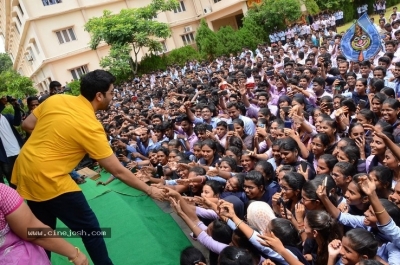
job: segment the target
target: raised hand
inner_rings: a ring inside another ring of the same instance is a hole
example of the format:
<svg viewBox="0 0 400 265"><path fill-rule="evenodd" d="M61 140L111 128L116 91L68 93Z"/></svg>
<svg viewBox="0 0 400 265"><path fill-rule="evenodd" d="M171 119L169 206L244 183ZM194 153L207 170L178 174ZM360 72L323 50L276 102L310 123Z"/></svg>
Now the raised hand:
<svg viewBox="0 0 400 265"><path fill-rule="evenodd" d="M375 192L376 188L375 182L369 179L368 176L364 175L366 176L360 176L358 182L358 184L361 189L365 194L369 196Z"/></svg>
<svg viewBox="0 0 400 265"><path fill-rule="evenodd" d="M279 238L276 237L272 231L271 234L272 235L260 235L259 233L258 237L263 240L257 240L259 241L261 245L272 248L274 250L279 253L286 250Z"/></svg>
<svg viewBox="0 0 400 265"><path fill-rule="evenodd" d="M319 199L321 199L325 197L327 197L326 191L326 187L322 185L319 185L316 191L316 193Z"/></svg>
<svg viewBox="0 0 400 265"><path fill-rule="evenodd" d="M225 217L232 219L235 217L235 213L234 209L233 204L222 200L220 200L218 204L218 211L220 216Z"/></svg>
<svg viewBox="0 0 400 265"><path fill-rule="evenodd" d="M328 252L330 257L336 258L340 253L340 252L342 245L341 241L337 239L336 239L332 241L331 241L328 246Z"/></svg>
<svg viewBox="0 0 400 265"><path fill-rule="evenodd" d="M305 214L305 208L304 204L300 203L297 203L295 206L295 216L298 223L301 224L304 222Z"/></svg>
<svg viewBox="0 0 400 265"><path fill-rule="evenodd" d="M177 200L171 197L170 197L169 201L170 201L171 208L179 215L185 214L184 213L180 205L180 200Z"/></svg>

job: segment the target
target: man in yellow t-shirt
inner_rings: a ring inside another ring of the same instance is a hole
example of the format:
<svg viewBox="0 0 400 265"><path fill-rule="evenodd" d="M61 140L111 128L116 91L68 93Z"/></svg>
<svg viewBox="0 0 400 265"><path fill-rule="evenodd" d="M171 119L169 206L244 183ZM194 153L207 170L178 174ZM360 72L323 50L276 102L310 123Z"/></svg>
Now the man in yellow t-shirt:
<svg viewBox="0 0 400 265"><path fill-rule="evenodd" d="M148 186L137 178L127 169L123 167L112 151L101 123L95 118L95 111L102 110L107 110L114 95L114 87L115 77L105 70L95 70L82 77L80 90L81 96L55 95L49 98L32 112L23 122L22 128L32 135L22 149L15 163L11 182L17 186L17 190L21 196L25 198L34 215L45 224L55 229L57 217L73 231L87 231L87 235L100 230L99 222L87 202L81 190L69 174L78 164L87 153L109 172L131 187L144 191L155 199L160 200L165 196L161 190ZM103 237L96 237L82 236L83 242L94 264L112 264L107 251Z"/></svg>

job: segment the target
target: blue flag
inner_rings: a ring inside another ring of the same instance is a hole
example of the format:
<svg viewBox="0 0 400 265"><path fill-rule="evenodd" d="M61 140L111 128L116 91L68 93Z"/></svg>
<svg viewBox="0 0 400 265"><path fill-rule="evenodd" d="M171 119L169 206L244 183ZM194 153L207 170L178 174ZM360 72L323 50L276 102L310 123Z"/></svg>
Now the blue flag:
<svg viewBox="0 0 400 265"><path fill-rule="evenodd" d="M381 37L377 29L370 19L366 13L365 13L349 28L343 36L340 45L343 54L346 58L351 61L360 61L368 60L374 57L380 50L382 46Z"/></svg>

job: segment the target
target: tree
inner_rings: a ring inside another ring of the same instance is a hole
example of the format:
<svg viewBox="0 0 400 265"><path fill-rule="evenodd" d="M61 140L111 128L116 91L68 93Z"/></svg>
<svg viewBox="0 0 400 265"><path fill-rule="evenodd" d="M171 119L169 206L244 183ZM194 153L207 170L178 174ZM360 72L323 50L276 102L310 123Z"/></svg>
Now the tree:
<svg viewBox="0 0 400 265"><path fill-rule="evenodd" d="M10 57L7 53L0 53L0 73L2 73L4 71L11 70L13 64Z"/></svg>
<svg viewBox="0 0 400 265"><path fill-rule="evenodd" d="M255 5L254 8L249 10L244 19L246 24L246 22L254 27L258 26L262 28L264 34L272 32L278 29L285 29L287 23L291 23L296 21L302 16L301 9L299 0L265 0L259 5ZM263 39L264 40L268 39L265 36Z"/></svg>
<svg viewBox="0 0 400 265"><path fill-rule="evenodd" d="M73 95L76 96L80 95L80 80L75 80L73 81L68 83L66 86L65 94Z"/></svg>
<svg viewBox="0 0 400 265"><path fill-rule="evenodd" d="M106 70L110 71L117 79L116 83L124 81L132 77L132 73L130 63L132 63L132 59L129 54L130 52L130 48L128 44L122 45L116 44L111 47L110 52L108 56L102 58L100 62L100 66Z"/></svg>
<svg viewBox="0 0 400 265"><path fill-rule="evenodd" d="M304 4L306 8L308 13L312 15L315 15L319 13L320 11L320 9L317 3L316 4L316 0L301 0Z"/></svg>
<svg viewBox="0 0 400 265"><path fill-rule="evenodd" d="M17 72L13 70L8 70L0 73L0 96L4 96L8 95L17 98L25 98L26 95L37 95L37 90L33 87L33 83L31 79L27 77L21 75Z"/></svg>
<svg viewBox="0 0 400 265"><path fill-rule="evenodd" d="M236 55L237 52L241 50L242 46L240 46L240 42L238 40L239 38L237 32L230 26L224 26L219 29L216 33L217 39L217 55L224 55L229 56L230 52Z"/></svg>
<svg viewBox="0 0 400 265"><path fill-rule="evenodd" d="M200 59L200 55L196 49L189 45L173 50L168 54L167 59L167 65L171 65L175 64L182 65L186 64L187 61L192 60L198 60Z"/></svg>
<svg viewBox="0 0 400 265"><path fill-rule="evenodd" d="M203 19L202 19L200 23L200 25L197 31L195 40L196 40L197 47L202 57L207 58L213 60L217 53L217 44L218 40L215 32L211 30L208 26L207 22Z"/></svg>
<svg viewBox="0 0 400 265"><path fill-rule="evenodd" d="M150 47L154 50L161 50L161 44L155 39L167 39L171 34L168 23L159 22L152 19L160 12L169 11L178 6L177 0L153 0L150 4L144 7L129 9L122 9L117 15L108 10L103 10L103 16L92 18L85 24L85 28L91 35L90 47L95 50L102 41L112 46L118 45L120 48L127 44L130 48L130 52L133 51L134 55L134 61L130 61L130 66L133 73L136 74L138 65L138 54L143 47Z"/></svg>
<svg viewBox="0 0 400 265"><path fill-rule="evenodd" d="M337 10L342 9L344 5L348 5L350 3L348 2L353 2L353 0L315 0L316 4L319 6L320 10Z"/></svg>

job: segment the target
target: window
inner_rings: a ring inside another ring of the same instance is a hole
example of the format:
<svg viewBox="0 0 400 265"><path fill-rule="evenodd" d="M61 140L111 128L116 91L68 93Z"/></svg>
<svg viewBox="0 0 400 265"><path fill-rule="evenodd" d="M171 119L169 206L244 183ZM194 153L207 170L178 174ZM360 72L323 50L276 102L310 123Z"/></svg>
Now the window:
<svg viewBox="0 0 400 265"><path fill-rule="evenodd" d="M16 30L18 33L19 35L20 33L20 32L16 24L14 24L14 26Z"/></svg>
<svg viewBox="0 0 400 265"><path fill-rule="evenodd" d="M174 9L174 13L178 13L186 11L185 4L184 6L184 1L179 1L179 3L178 7Z"/></svg>
<svg viewBox="0 0 400 265"><path fill-rule="evenodd" d="M193 33L189 33L181 36L183 41L184 45L187 45L195 42L195 39Z"/></svg>
<svg viewBox="0 0 400 265"><path fill-rule="evenodd" d="M62 0L42 0L43 5L45 6L57 4L62 3Z"/></svg>
<svg viewBox="0 0 400 265"><path fill-rule="evenodd" d="M21 14L24 15L24 13L20 4L18 4L18 9L19 9Z"/></svg>
<svg viewBox="0 0 400 265"><path fill-rule="evenodd" d="M60 44L67 42L75 41L76 39L74 32L72 28L67 28L69 29L66 29L58 31L55 32L58 38Z"/></svg>
<svg viewBox="0 0 400 265"><path fill-rule="evenodd" d="M40 51L38 46L36 42L37 41L33 42L33 44L37 54L40 54Z"/></svg>
<svg viewBox="0 0 400 265"><path fill-rule="evenodd" d="M84 65L77 68L73 69L70 70L70 71L74 80L76 80L80 79L80 77L89 72L89 71L86 65Z"/></svg>
<svg viewBox="0 0 400 265"><path fill-rule="evenodd" d="M18 22L20 26L22 25L21 21L17 13L16 17Z"/></svg>

